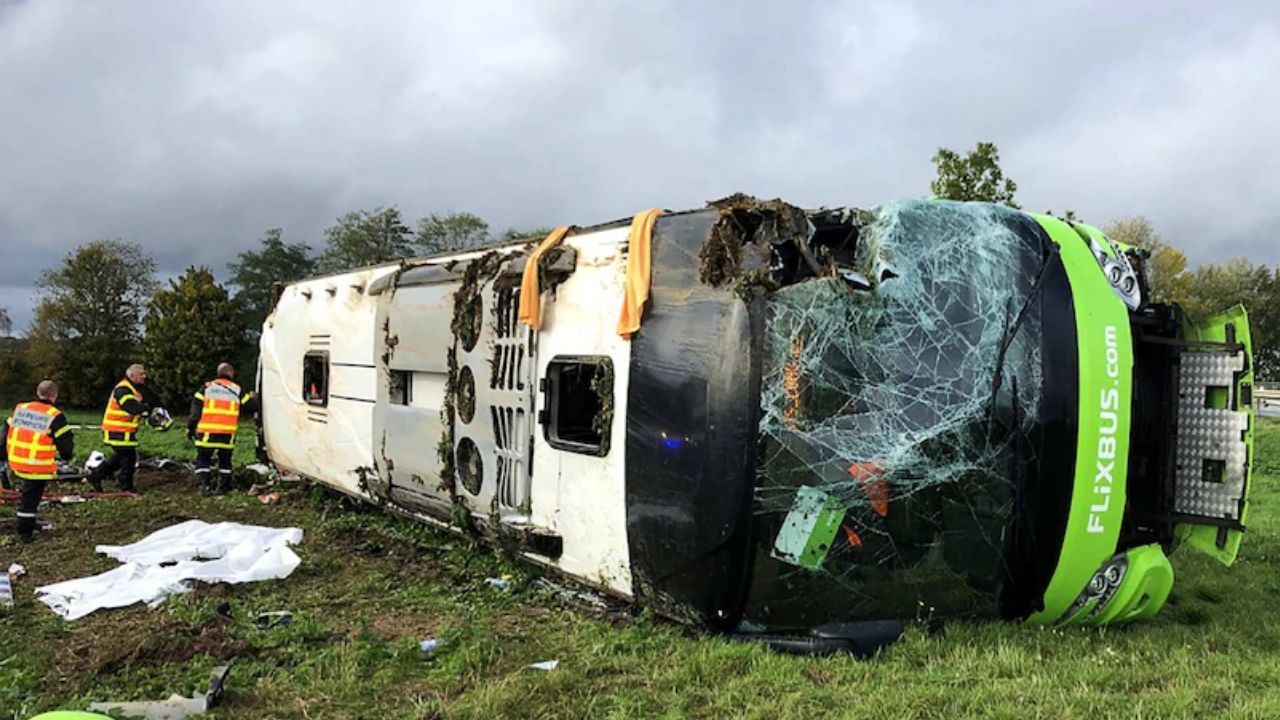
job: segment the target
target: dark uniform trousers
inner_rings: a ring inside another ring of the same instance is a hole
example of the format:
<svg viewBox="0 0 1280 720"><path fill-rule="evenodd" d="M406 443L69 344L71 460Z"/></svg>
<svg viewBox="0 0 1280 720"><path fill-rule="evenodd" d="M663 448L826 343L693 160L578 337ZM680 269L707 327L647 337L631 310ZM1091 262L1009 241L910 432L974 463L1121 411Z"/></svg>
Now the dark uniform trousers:
<svg viewBox="0 0 1280 720"><path fill-rule="evenodd" d="M102 478L108 478L116 474L117 484L120 490L126 492L134 492L134 478L137 462L137 448L133 446L112 446L110 455L90 476L91 480L96 486L101 484Z"/></svg>
<svg viewBox="0 0 1280 720"><path fill-rule="evenodd" d="M229 492L232 484L232 448L197 447L196 460L196 473L200 488L207 491L214 489L211 476L213 470L211 466L216 455L218 470L216 490L219 494Z"/></svg>
<svg viewBox="0 0 1280 720"><path fill-rule="evenodd" d="M17 534L29 539L35 529L37 521L37 512L44 493L47 481L41 480L28 480L19 478L15 475L11 479L15 485L20 484L21 492L17 515Z"/></svg>

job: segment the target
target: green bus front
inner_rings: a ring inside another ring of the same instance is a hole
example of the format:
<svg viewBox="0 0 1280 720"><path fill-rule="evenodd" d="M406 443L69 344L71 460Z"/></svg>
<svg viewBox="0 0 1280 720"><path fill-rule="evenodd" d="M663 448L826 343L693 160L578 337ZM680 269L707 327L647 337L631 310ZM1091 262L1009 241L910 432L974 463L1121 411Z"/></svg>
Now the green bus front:
<svg viewBox="0 0 1280 720"><path fill-rule="evenodd" d="M875 209L858 233L856 272L777 288L765 301L764 346L760 385L760 454L752 531L754 549L741 616L745 630L809 630L832 623L862 620L995 616L1041 623L1103 624L1151 616L1164 605L1174 581L1168 555L1184 543L1230 564L1236 556L1247 517L1252 425L1249 324L1243 308L1195 323L1175 307L1149 302L1140 251L1114 244L1094 227L986 204L914 200ZM821 215L810 218L822 235Z"/></svg>

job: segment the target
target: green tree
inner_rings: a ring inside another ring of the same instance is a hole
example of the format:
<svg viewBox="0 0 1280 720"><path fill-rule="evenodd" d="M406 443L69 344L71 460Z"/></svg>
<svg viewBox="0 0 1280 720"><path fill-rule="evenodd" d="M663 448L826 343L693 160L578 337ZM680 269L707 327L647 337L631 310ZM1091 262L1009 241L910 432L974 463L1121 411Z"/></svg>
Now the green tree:
<svg viewBox="0 0 1280 720"><path fill-rule="evenodd" d="M339 218L335 225L325 230L325 249L319 260L319 269L328 272L338 272L399 259L413 255L415 242L412 230L404 223L399 210L392 207L366 211L362 210L348 213Z"/></svg>
<svg viewBox="0 0 1280 720"><path fill-rule="evenodd" d="M96 406L104 400L112 385L136 357L141 319L156 284L154 279L155 263L138 245L117 240L100 240L85 244L68 254L60 265L45 272L37 283L40 298L28 337L28 361L33 374L57 380L60 386L60 402L83 406Z"/></svg>
<svg viewBox="0 0 1280 720"><path fill-rule="evenodd" d="M312 255L310 246L304 243L288 244L283 241L281 228L267 230L261 240L259 249L238 253L237 260L228 264L229 284L237 288L234 299L250 338L256 338L271 308L274 286L278 283L286 283L307 277L316 271L316 262Z"/></svg>
<svg viewBox="0 0 1280 720"><path fill-rule="evenodd" d="M23 338L11 337L0 337L0 411L8 411L16 403L32 397L35 385L38 381L32 378L26 355L26 342Z"/></svg>
<svg viewBox="0 0 1280 720"><path fill-rule="evenodd" d="M1119 219L1106 227L1103 232L1112 240L1145 249L1151 254L1146 263L1146 271L1152 299L1158 302L1176 302L1185 306L1190 298L1191 277L1188 273L1188 260L1183 252L1164 241L1147 218L1140 216Z"/></svg>
<svg viewBox="0 0 1280 720"><path fill-rule="evenodd" d="M433 214L421 219L418 224L415 238L417 247L426 254L438 254L460 250L483 244L490 239L488 224L481 217L468 213L450 213L441 215Z"/></svg>
<svg viewBox="0 0 1280 720"><path fill-rule="evenodd" d="M1016 208L1020 207L1014 200L1017 185L1013 180L1005 177L999 163L999 151L993 143L979 142L974 150L963 156L947 148L940 148L931 160L937 169L937 178L930 183L931 192L938 198L965 201L983 201L1003 204Z"/></svg>
<svg viewBox="0 0 1280 720"><path fill-rule="evenodd" d="M1249 312L1254 356L1258 380L1280 380L1280 270L1262 265L1256 265L1243 258L1234 258L1224 263L1201 265L1189 274L1189 294L1182 306L1194 317L1203 318L1241 303Z"/></svg>
<svg viewBox="0 0 1280 720"><path fill-rule="evenodd" d="M239 323L236 310L226 289L217 283L212 273L206 268L189 267L183 275L169 283L169 287L155 293L146 316L143 348L153 389L166 408L184 413L189 399L202 382L211 379L219 362L237 360L244 351L245 342L243 326Z"/></svg>
<svg viewBox="0 0 1280 720"><path fill-rule="evenodd" d="M522 230L514 228L510 228L503 233L502 239L506 241L519 240L539 240L551 233L554 228L550 227L539 227L527 230Z"/></svg>
<svg viewBox="0 0 1280 720"><path fill-rule="evenodd" d="M0 411L6 410L13 404L26 398L31 392L34 385L30 377L30 370L26 361L26 345L24 339L11 336L12 328L11 318L5 308L0 308Z"/></svg>

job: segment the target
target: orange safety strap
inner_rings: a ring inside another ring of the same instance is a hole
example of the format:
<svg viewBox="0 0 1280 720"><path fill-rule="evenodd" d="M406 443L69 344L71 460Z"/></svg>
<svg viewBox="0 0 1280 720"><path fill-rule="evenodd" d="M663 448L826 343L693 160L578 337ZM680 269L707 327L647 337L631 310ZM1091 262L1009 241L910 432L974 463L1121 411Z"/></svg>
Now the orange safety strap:
<svg viewBox="0 0 1280 720"><path fill-rule="evenodd" d="M651 255L652 237L657 218L663 213L657 208L639 212L634 216L628 238L628 254L623 303L616 330L619 335L629 339L640 327L644 307L649 297L651 282Z"/></svg>
<svg viewBox="0 0 1280 720"><path fill-rule="evenodd" d="M541 296L538 279L538 266L540 257L547 251L560 244L567 235L569 230L568 226L560 226L551 231L532 253L526 262L523 272L520 291L519 321L528 325L534 330L540 330L542 325L540 300Z"/></svg>

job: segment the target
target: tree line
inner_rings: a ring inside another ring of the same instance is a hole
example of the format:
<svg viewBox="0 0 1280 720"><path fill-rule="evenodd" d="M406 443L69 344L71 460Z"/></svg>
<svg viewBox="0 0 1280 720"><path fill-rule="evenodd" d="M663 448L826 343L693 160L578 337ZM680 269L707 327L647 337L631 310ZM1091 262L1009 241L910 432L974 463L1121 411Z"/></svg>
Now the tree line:
<svg viewBox="0 0 1280 720"><path fill-rule="evenodd" d="M475 247L496 240L545 235L549 229L509 230L496 237L483 219L470 213L431 214L410 225L395 206L347 213L326 229L318 252L306 242L287 242L280 228L267 230L253 249L240 253L227 267L227 282L220 283L210 268L191 266L180 276L163 284L157 281L155 261L137 244L116 240L94 240L73 250L60 264L43 272L37 284L39 299L32 324L24 337L12 338L10 315L0 307L0 399L7 403L27 395L37 378L58 378L66 405L96 407L128 363L141 359L148 364L154 392L166 406L182 411L190 394L221 360L230 360L241 369L241 378L253 377L259 331L270 310L275 284L409 257ZM1137 216L1115 220L1104 228L1109 237L1150 251L1148 265L1155 300L1178 302L1193 316L1202 317L1240 303L1249 308L1258 379L1280 380L1280 269L1237 258L1190 268L1186 254L1164 241L1148 219ZM960 153L942 147L932 159L937 173L929 187L935 197L1001 203L1017 208L1015 182L1003 174L995 144L979 143L972 152Z"/></svg>
<svg viewBox="0 0 1280 720"><path fill-rule="evenodd" d="M60 399L69 406L97 407L130 362L141 361L148 365L149 383L156 400L181 413L193 391L211 375L217 363L228 359L241 369L241 379L252 378L256 363L258 334L271 308L274 286L318 274L341 271L418 255L445 252L538 233L509 230L495 238L484 219L469 213L431 214L410 227L397 207L348 212L326 229L318 252L307 242L287 242L280 228L268 229L254 248L240 253L227 267L226 283L220 283L210 268L193 266L165 284L157 280L155 262L140 245L120 240L96 240L79 246L37 280L38 301L31 326L23 337L0 337L0 397L7 403L28 396L38 378L55 377L61 386ZM12 328L8 312L0 308L0 335L8 336Z"/></svg>

